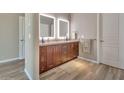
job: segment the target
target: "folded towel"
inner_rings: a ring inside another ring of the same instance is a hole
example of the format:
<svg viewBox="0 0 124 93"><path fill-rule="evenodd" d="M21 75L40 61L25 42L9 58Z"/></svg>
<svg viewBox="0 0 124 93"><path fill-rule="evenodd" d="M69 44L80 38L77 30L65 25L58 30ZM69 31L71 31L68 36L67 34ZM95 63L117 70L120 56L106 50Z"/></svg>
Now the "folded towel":
<svg viewBox="0 0 124 93"><path fill-rule="evenodd" d="M83 53L87 53L90 54L91 52L91 39L81 39L81 45L83 52Z"/></svg>

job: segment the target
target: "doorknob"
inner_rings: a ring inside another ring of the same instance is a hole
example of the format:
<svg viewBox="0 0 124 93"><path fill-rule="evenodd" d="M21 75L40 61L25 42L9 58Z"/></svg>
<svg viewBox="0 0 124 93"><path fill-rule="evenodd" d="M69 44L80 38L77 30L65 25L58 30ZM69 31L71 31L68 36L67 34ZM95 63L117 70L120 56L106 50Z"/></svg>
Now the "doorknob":
<svg viewBox="0 0 124 93"><path fill-rule="evenodd" d="M100 40L100 42L104 42L104 40Z"/></svg>

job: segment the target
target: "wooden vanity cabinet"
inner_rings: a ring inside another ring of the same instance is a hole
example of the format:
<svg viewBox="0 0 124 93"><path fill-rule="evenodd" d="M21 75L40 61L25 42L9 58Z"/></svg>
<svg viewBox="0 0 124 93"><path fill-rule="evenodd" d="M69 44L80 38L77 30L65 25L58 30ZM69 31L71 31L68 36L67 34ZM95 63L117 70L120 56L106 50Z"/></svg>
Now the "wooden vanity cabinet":
<svg viewBox="0 0 124 93"><path fill-rule="evenodd" d="M54 55L55 57L54 52L54 48L56 47L52 46L47 46L47 51L46 49L47 53L47 69L49 69L53 68L55 63L54 62Z"/></svg>
<svg viewBox="0 0 124 93"><path fill-rule="evenodd" d="M56 66L61 64L62 62L62 54L61 45L56 45L55 47L54 45L54 50L53 55L54 65Z"/></svg>
<svg viewBox="0 0 124 93"><path fill-rule="evenodd" d="M77 42L75 43L69 43L68 46L68 60L70 60L78 56L78 48L79 50L78 46L79 47Z"/></svg>
<svg viewBox="0 0 124 93"><path fill-rule="evenodd" d="M73 52L73 58L77 57L79 53L78 50L79 52L79 44L78 43L74 43Z"/></svg>
<svg viewBox="0 0 124 93"><path fill-rule="evenodd" d="M62 63L65 63L68 59L68 44L62 44L61 47L62 52L61 53L62 59Z"/></svg>
<svg viewBox="0 0 124 93"><path fill-rule="evenodd" d="M62 55L61 50L61 45L50 45L52 46L47 46L47 69L53 68L54 67L62 63L62 57L61 53Z"/></svg>
<svg viewBox="0 0 124 93"><path fill-rule="evenodd" d="M40 47L39 52L40 50L39 56L40 54L39 61L39 69L40 67L39 71L42 72L46 71L47 69L47 47Z"/></svg>
<svg viewBox="0 0 124 93"><path fill-rule="evenodd" d="M68 61L77 57L78 55L78 42L74 42L72 43L68 43L53 45L44 46L40 46L40 74L43 72L55 67Z"/></svg>
<svg viewBox="0 0 124 93"><path fill-rule="evenodd" d="M72 60L70 59L74 58L74 43L69 43L68 46L68 60Z"/></svg>

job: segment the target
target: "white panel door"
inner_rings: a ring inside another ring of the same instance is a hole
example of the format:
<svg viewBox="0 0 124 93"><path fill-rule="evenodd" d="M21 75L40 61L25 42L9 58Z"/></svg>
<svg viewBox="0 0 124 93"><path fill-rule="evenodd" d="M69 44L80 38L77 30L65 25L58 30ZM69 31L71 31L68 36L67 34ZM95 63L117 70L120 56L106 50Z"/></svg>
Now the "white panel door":
<svg viewBox="0 0 124 93"><path fill-rule="evenodd" d="M25 27L25 20L23 16L20 16L19 19L19 57L20 59L24 59L25 57L25 31L24 33Z"/></svg>
<svg viewBox="0 0 124 93"><path fill-rule="evenodd" d="M101 50L102 48L101 53L101 57L100 59L101 63L116 67L119 67L119 38L118 40L119 36L119 14L115 14L105 13L107 14L102 14L102 24L101 39Z"/></svg>

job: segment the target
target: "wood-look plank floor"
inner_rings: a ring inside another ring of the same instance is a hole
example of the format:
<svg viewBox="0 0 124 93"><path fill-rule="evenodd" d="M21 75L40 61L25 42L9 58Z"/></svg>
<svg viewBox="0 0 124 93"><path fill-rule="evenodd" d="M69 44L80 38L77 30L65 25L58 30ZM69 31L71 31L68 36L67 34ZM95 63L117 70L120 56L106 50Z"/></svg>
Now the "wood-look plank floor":
<svg viewBox="0 0 124 93"><path fill-rule="evenodd" d="M1 63L0 66L0 80L28 80L28 78L25 73L24 70L24 60L19 60L17 61L5 63Z"/></svg>
<svg viewBox="0 0 124 93"><path fill-rule="evenodd" d="M40 79L43 80L124 80L124 70L112 67L107 65L101 64L97 64L81 60L82 59L76 59L74 60L73 60L57 67L50 70L40 75Z"/></svg>

